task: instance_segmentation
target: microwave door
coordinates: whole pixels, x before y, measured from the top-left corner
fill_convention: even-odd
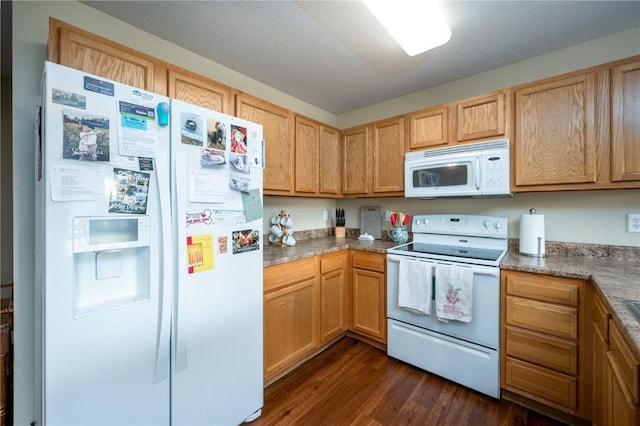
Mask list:
[[[479,158],[476,157],[450,161],[416,165],[408,167],[408,176],[405,176],[406,182],[410,184],[406,192],[406,196],[423,197],[471,196],[480,194]]]

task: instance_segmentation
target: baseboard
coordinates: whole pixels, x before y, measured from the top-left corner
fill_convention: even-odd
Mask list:
[[[265,388],[292,372],[305,363],[316,356],[341,339],[346,335],[343,333],[328,342],[319,348],[310,353],[304,357],[292,364],[288,367],[270,378],[264,381],[263,387]]]
[[[387,345],[383,343],[370,338],[352,331],[347,331],[346,336],[350,337],[368,344],[381,350],[385,352],[386,354],[387,349]]]
[[[501,389],[501,398],[535,411],[562,422],[575,426],[587,426],[591,425],[591,422],[553,408],[527,398],[505,389]]]

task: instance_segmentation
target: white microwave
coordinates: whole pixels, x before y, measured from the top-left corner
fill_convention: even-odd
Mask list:
[[[408,153],[405,156],[405,197],[425,198],[458,197],[511,196],[510,187],[510,147],[509,138],[491,141],[467,144]]]

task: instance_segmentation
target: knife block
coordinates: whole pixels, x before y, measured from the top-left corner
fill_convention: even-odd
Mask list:
[[[346,234],[345,230],[346,228],[342,226],[343,227],[339,227],[337,225],[334,229],[334,234],[336,238],[344,238]]]

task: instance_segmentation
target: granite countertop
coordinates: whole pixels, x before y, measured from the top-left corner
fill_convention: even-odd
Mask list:
[[[626,333],[626,337],[637,358],[640,359],[640,323],[622,302],[627,299],[640,300],[640,262],[588,256],[578,256],[555,254],[549,254],[544,258],[521,256],[512,249],[502,261],[500,265],[502,269],[528,272],[588,280],[592,281],[602,294],[608,309]],[[268,245],[264,247],[264,266],[266,267],[345,249],[361,250],[386,254],[386,250],[396,245],[390,240],[361,241],[356,238],[323,237],[300,240],[292,247],[282,247]]]
[[[297,241],[296,245],[292,247],[283,247],[271,245],[264,246],[264,267],[271,266],[337,251],[345,249],[352,249],[375,252],[386,254],[386,250],[397,245],[391,241],[387,240],[361,241],[356,238],[347,238],[326,237],[322,238],[314,238]]]

